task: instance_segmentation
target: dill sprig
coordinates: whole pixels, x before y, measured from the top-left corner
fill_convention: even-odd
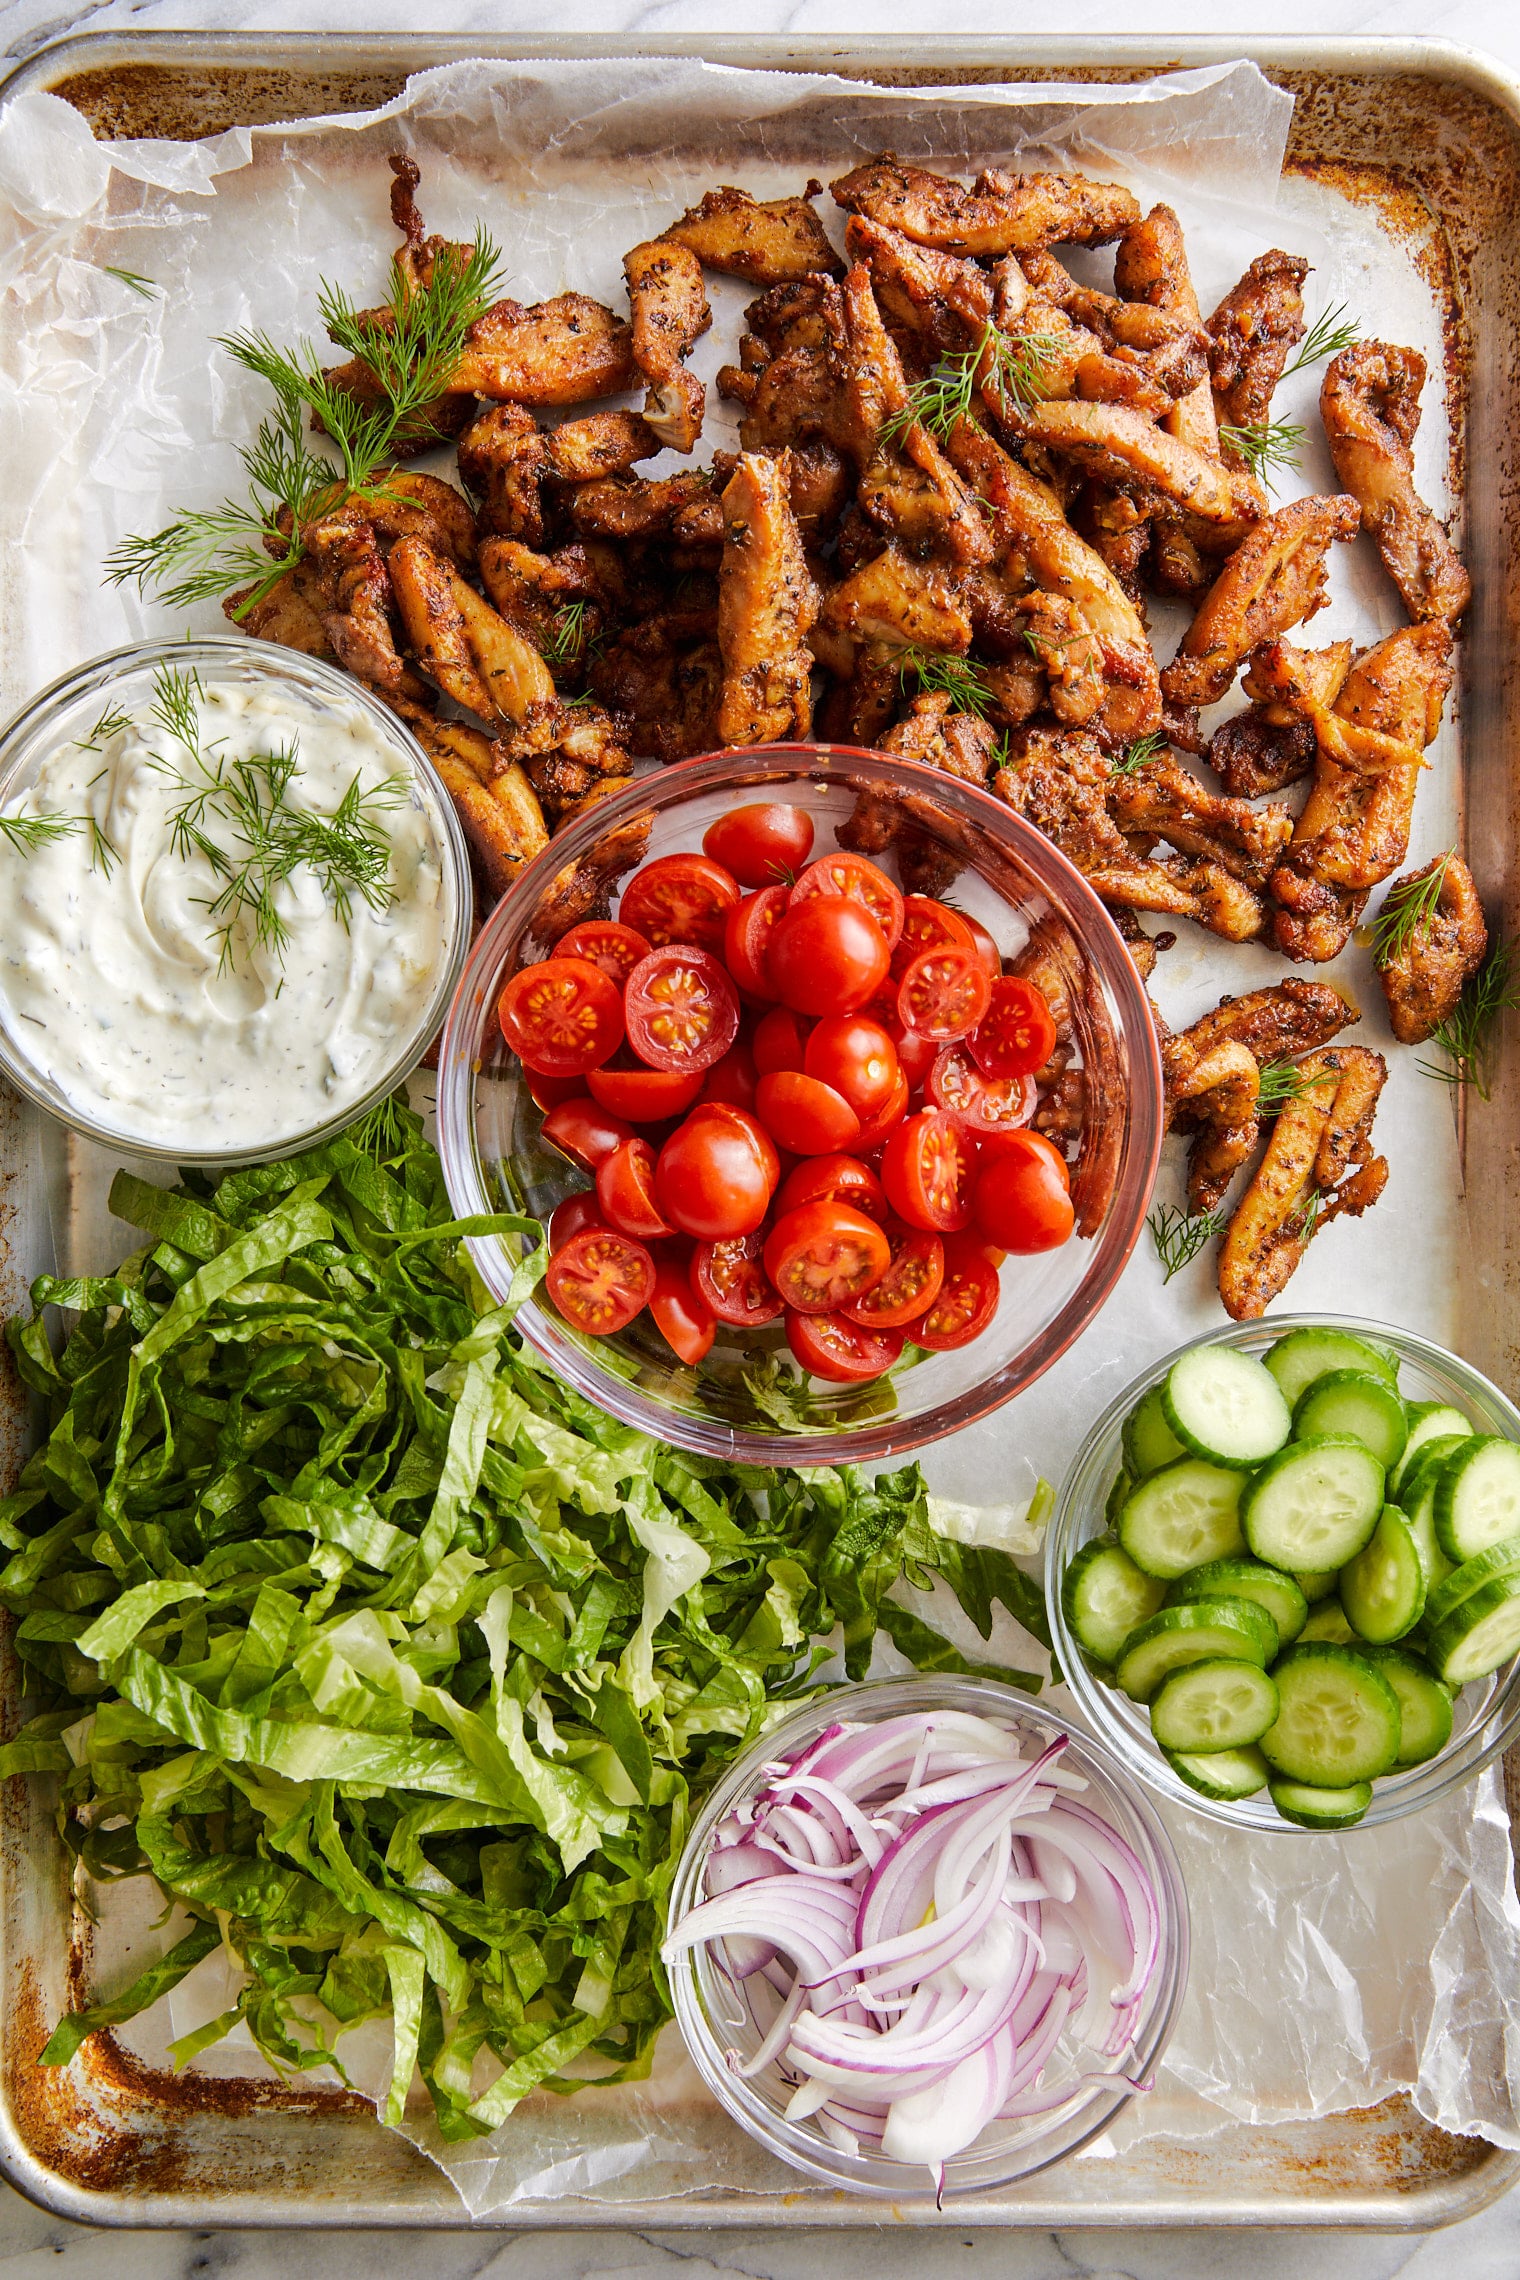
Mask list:
[[[383,1165],[399,1160],[415,1145],[415,1124],[403,1089],[385,1096],[348,1130],[345,1137],[355,1147]]]
[[[910,647],[903,651],[899,667],[899,683],[906,691],[909,674],[916,675],[921,692],[948,694],[956,710],[984,720],[995,699],[992,691],[975,664],[965,656]]]
[[[150,299],[157,297],[160,289],[153,279],[120,266],[103,265],[103,273],[112,276],[143,298]]]
[[[0,838],[18,853],[29,855],[41,847],[74,834],[81,828],[81,819],[50,812],[34,817],[0,815]]]
[[[1056,335],[1033,333],[1015,337],[1002,332],[989,320],[970,349],[940,358],[929,374],[912,386],[904,406],[882,426],[880,441],[897,441],[915,424],[921,425],[942,443],[948,440],[959,423],[969,418],[978,389],[997,389],[1023,415],[1044,398],[1043,375],[1049,359],[1062,345]],[[981,369],[990,359],[990,371]]]
[[[1127,776],[1165,754],[1169,747],[1169,739],[1160,730],[1149,732],[1133,741],[1119,758],[1110,763],[1110,777]]]
[[[120,859],[119,851],[102,825],[92,814],[82,819],[89,836],[91,870],[100,869],[108,879]]]
[[[1345,304],[1338,304],[1317,318],[1302,342],[1293,361],[1284,368],[1284,378],[1323,360],[1336,356],[1361,338],[1360,322],[1350,316]]]
[[[181,670],[162,660],[154,671],[150,718],[195,759],[199,754],[199,712],[206,693],[195,668]]]
[[[1324,1191],[1315,1187],[1310,1193],[1301,1211],[1297,1216],[1297,1226],[1293,1229],[1294,1239],[1306,1246],[1316,1232],[1326,1199]]]
[[[1450,849],[1428,873],[1394,881],[1385,897],[1373,927],[1371,953],[1374,965],[1381,971],[1413,949],[1429,932],[1439,903],[1451,856]]]
[[[1296,469],[1307,431],[1300,423],[1263,421],[1236,426],[1227,424],[1219,426],[1219,438],[1222,446],[1234,450],[1256,477],[1270,481],[1272,469]]]
[[[1163,1267],[1166,1284],[1193,1261],[1209,1240],[1224,1229],[1229,1215],[1222,1207],[1206,1214],[1190,1214],[1177,1207],[1162,1204],[1148,1215],[1147,1224]]]
[[[549,636],[543,647],[542,655],[549,665],[567,665],[580,659],[588,647],[586,620],[588,605],[585,600],[575,600],[564,605],[555,612]]]
[[[1453,1012],[1433,1030],[1429,1042],[1447,1057],[1445,1064],[1423,1061],[1416,1063],[1421,1072],[1455,1087],[1470,1086],[1480,1100],[1488,1101],[1491,1092],[1494,1031],[1500,1014],[1520,1001],[1520,977],[1513,972],[1515,945],[1512,941],[1495,941],[1478,972],[1468,981]]]
[[[79,750],[98,752],[106,741],[132,727],[131,717],[119,705],[108,703],[92,726],[87,736],[74,740]]]
[[[1283,1107],[1304,1097],[1312,1089],[1313,1081],[1296,1062],[1286,1059],[1277,1059],[1260,1064],[1257,1106],[1262,1109]]]

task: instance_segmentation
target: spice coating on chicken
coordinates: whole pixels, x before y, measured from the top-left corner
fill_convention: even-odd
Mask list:
[[[705,268],[765,286],[802,281],[819,272],[841,274],[842,266],[810,202],[821,193],[821,184],[811,181],[802,195],[758,202],[745,190],[724,185],[708,193],[662,233],[666,240],[691,250]]]
[[[1269,419],[1273,394],[1287,366],[1289,353],[1304,336],[1302,285],[1311,265],[1303,259],[1274,249],[1253,260],[1244,275],[1220,303],[1208,321],[1212,389],[1220,425],[1239,428],[1262,424]],[[1234,464],[1245,464],[1226,438],[1223,455]]]
[[[1382,1056],[1359,1047],[1330,1047],[1309,1057],[1299,1068],[1305,1089],[1281,1110],[1262,1161],[1232,1219],[1220,1251],[1218,1275],[1221,1299],[1233,1320],[1258,1319],[1290,1279],[1311,1240],[1334,1216],[1361,1214],[1380,1197],[1389,1174],[1386,1159],[1372,1154],[1371,1127],[1387,1070]]]
[[[1234,551],[1202,600],[1174,658],[1161,677],[1162,692],[1173,703],[1206,706],[1225,696],[1241,663],[1253,649],[1313,616],[1328,601],[1326,559],[1331,543],[1354,539],[1361,524],[1357,500],[1344,496],[1302,498],[1262,519]]]
[[[722,744],[742,745],[809,736],[811,725],[811,655],[805,640],[819,609],[817,590],[808,571],[796,522],[791,510],[785,454],[780,460],[742,455],[722,497],[725,535],[718,608],[718,636],[725,669],[717,723]]]
[[[1418,427],[1426,364],[1419,351],[1367,340],[1343,351],[1329,365],[1321,388],[1320,413],[1339,480],[1360,502],[1364,521],[1412,619],[1453,621],[1465,611],[1471,598],[1471,584],[1444,526],[1414,490],[1412,443]]]
[[[1379,979],[1387,1002],[1393,1034],[1402,1044],[1423,1044],[1454,1013],[1466,984],[1483,964],[1490,939],[1481,903],[1468,866],[1452,851],[1395,884],[1406,892],[1440,872],[1440,884],[1433,907],[1409,928],[1403,945],[1378,964]]]
[[[1293,1059],[1322,1045],[1361,1017],[1333,988],[1287,976],[1281,983],[1231,998],[1175,1036],[1162,1036],[1161,1055],[1166,1091],[1167,1129],[1197,1133],[1189,1159],[1188,1198],[1190,1213],[1208,1213],[1217,1207],[1235,1174],[1256,1147],[1263,1110],[1259,1100],[1259,1071],[1269,1063]]]
[[[1118,826],[1137,847],[1162,839],[1183,853],[1208,857],[1254,888],[1262,889],[1292,835],[1294,819],[1280,804],[1258,809],[1247,802],[1213,794],[1168,753],[1152,760],[1111,777],[1109,807]]]
[[[965,255],[996,256],[1070,241],[1093,245],[1110,242],[1140,214],[1137,203],[1129,191],[1075,174],[1011,174],[985,169],[969,189],[956,179],[900,162],[887,152],[834,181],[830,189],[837,204],[896,230],[915,242]]]
[[[690,351],[712,321],[699,260],[694,252],[679,244],[655,240],[631,248],[623,258],[632,318],[631,356],[647,387],[643,418],[662,444],[684,454],[690,452],[701,432],[706,396],[701,382],[683,368]]]

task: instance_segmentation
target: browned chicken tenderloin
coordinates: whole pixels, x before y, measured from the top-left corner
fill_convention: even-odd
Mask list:
[[[1453,621],[1465,612],[1471,597],[1470,583],[1446,530],[1414,489],[1412,443],[1420,421],[1420,396],[1426,376],[1425,359],[1415,350],[1368,340],[1346,349],[1329,364],[1320,392],[1321,417],[1339,480],[1361,505],[1363,520],[1412,619]]]
[[[1310,265],[1303,259],[1275,249],[1257,258],[1208,319],[1212,392],[1219,425],[1241,429],[1268,421],[1272,398],[1292,350],[1304,336],[1302,286]],[[1226,441],[1222,453],[1231,464],[1246,464],[1234,447]]]
[[[1398,953],[1378,962],[1378,971],[1395,1037],[1405,1045],[1423,1044],[1455,1010],[1467,981],[1480,969],[1488,948],[1488,931],[1480,899],[1467,865],[1452,851],[1393,884],[1407,892],[1440,871],[1438,896],[1427,917],[1413,926]]]
[[[1353,497],[1298,499],[1261,520],[1233,552],[1201,602],[1172,662],[1161,675],[1162,692],[1173,703],[1204,706],[1220,701],[1232,684],[1239,666],[1253,649],[1315,615],[1328,601],[1326,560],[1330,544],[1354,539],[1360,526],[1360,511]]]
[[[1281,983],[1222,1001],[1217,1008],[1177,1035],[1161,1038],[1168,1129],[1196,1134],[1189,1156],[1188,1201],[1190,1213],[1205,1214],[1219,1206],[1235,1175],[1257,1146],[1262,1118],[1277,1113],[1259,1102],[1259,1074],[1265,1064],[1295,1058],[1321,1045],[1361,1017],[1330,987],[1286,977]]]
[[[1359,1215],[1378,1200],[1389,1176],[1386,1159],[1372,1154],[1371,1127],[1387,1070],[1383,1057],[1362,1048],[1333,1046],[1311,1055],[1299,1065],[1304,1090],[1282,1108],[1260,1165],[1230,1223],[1219,1254],[1218,1281],[1223,1305],[1234,1320],[1258,1319],[1290,1279],[1313,1236],[1340,1214]]]
[[[984,169],[969,190],[961,182],[922,168],[898,163],[892,153],[885,153],[830,184],[836,203],[928,246],[979,257],[1027,251],[1066,241],[1094,245],[1112,242],[1138,215],[1138,205],[1129,191],[1075,174],[1011,174]]]
[[[701,382],[683,368],[694,344],[710,327],[712,320],[698,256],[684,245],[656,240],[636,246],[623,256],[632,318],[631,358],[647,386],[643,417],[661,445],[689,454],[700,435],[705,409],[705,392]]]
[[[811,657],[806,638],[818,611],[818,593],[808,569],[790,501],[787,460],[743,454],[722,496],[725,535],[718,610],[718,638],[724,664],[718,711],[719,738],[729,746],[808,737],[811,726]]]
[[[666,240],[689,249],[707,269],[765,286],[801,282],[820,272],[839,276],[843,268],[811,203],[821,192],[821,184],[811,180],[801,196],[758,202],[745,190],[724,186],[709,192],[662,234]]]

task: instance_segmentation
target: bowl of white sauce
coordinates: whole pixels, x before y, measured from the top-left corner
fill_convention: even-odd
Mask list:
[[[249,639],[138,644],[95,659],[51,685],[0,731],[0,1063],[17,1087],[85,1136],[132,1154],[184,1164],[230,1165],[315,1146],[402,1081],[438,1030],[464,963],[472,912],[469,858],[451,803],[425,755],[400,720],[362,685],[315,659]]]

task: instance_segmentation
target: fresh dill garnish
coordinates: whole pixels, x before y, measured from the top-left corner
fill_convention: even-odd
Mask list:
[[[1453,1012],[1432,1031],[1429,1042],[1447,1057],[1445,1065],[1421,1060],[1416,1064],[1421,1072],[1455,1087],[1470,1086],[1480,1100],[1488,1101],[1491,1089],[1493,1033],[1500,1014],[1520,1001],[1520,979],[1513,972],[1515,945],[1512,941],[1495,942],[1477,973],[1468,981]]]
[[[994,699],[993,693],[975,664],[964,656],[909,647],[903,651],[899,667],[899,683],[906,691],[909,674],[916,675],[921,692],[948,694],[955,709],[985,720]]]
[[[117,279],[143,298],[150,299],[157,297],[160,289],[154,280],[144,275],[113,265],[103,265],[104,273]]]
[[[416,1146],[416,1121],[403,1089],[384,1096],[344,1136],[358,1149],[383,1165],[400,1159]]]
[[[1372,931],[1371,952],[1374,965],[1381,971],[1414,948],[1429,932],[1438,906],[1452,852],[1448,850],[1426,874],[1395,881],[1386,894]]]
[[[150,718],[193,757],[199,757],[199,708],[205,700],[205,692],[196,669],[183,670],[162,661],[155,667]]]
[[[1228,1219],[1228,1212],[1221,1208],[1205,1214],[1190,1214],[1177,1207],[1162,1204],[1149,1214],[1146,1223],[1152,1235],[1156,1250],[1164,1269],[1164,1282],[1168,1282],[1194,1260],[1209,1240],[1224,1229]]]
[[[1283,374],[1285,378],[1322,360],[1334,357],[1361,338],[1361,326],[1349,313],[1344,304],[1338,304],[1317,318],[1302,342],[1293,361],[1286,366]]]
[[[82,819],[88,833],[90,844],[90,862],[92,870],[99,868],[108,879],[120,859],[119,851],[104,828],[91,814]]]
[[[1277,1059],[1260,1064],[1257,1104],[1259,1108],[1280,1108],[1304,1097],[1311,1090],[1315,1080],[1306,1074],[1299,1065],[1289,1059]]]
[[[19,853],[29,855],[41,847],[74,834],[81,828],[81,819],[68,817],[53,812],[34,817],[0,815],[0,838]]]
[[[1164,754],[1169,749],[1169,739],[1160,730],[1149,732],[1133,741],[1119,758],[1110,763],[1110,777],[1127,775],[1147,765]]]
[[[914,384],[904,405],[882,427],[880,441],[898,441],[914,424],[920,424],[942,443],[948,440],[958,424],[971,416],[972,404],[979,389],[997,390],[1023,415],[1044,399],[1043,378],[1045,366],[1062,344],[1056,335],[1033,333],[1020,336],[1004,334],[989,319],[974,345],[962,352],[942,357],[927,376]]]
[[[77,749],[97,752],[105,741],[131,728],[131,717],[117,705],[108,704],[95,721],[87,736],[75,740]]]
[[[1324,1191],[1316,1187],[1310,1193],[1301,1211],[1297,1216],[1298,1224],[1293,1231],[1295,1240],[1306,1246],[1315,1233],[1326,1200]]]
[[[545,661],[551,665],[566,665],[579,660],[588,648],[586,621],[588,604],[583,600],[575,600],[564,605],[555,612],[551,631],[542,651]]]
[[[1221,446],[1235,451],[1254,476],[1269,481],[1272,469],[1297,469],[1307,430],[1300,423],[1262,421],[1238,426],[1225,424],[1218,429]]]

